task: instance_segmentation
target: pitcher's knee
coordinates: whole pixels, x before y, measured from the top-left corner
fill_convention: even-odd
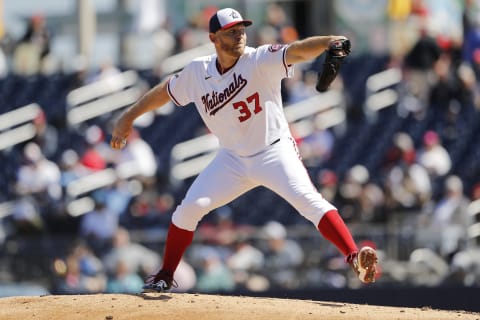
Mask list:
[[[297,209],[307,220],[311,221],[314,225],[318,225],[320,220],[326,212],[328,212],[332,210],[336,210],[336,207],[322,197],[310,201],[303,206]]]
[[[200,198],[192,202],[188,202],[185,200],[177,207],[172,216],[172,222],[180,228],[192,231],[196,229],[198,223],[206,214],[212,210],[211,205],[210,199],[206,198]]]

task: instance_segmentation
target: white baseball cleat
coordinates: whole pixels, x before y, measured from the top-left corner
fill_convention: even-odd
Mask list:
[[[350,264],[352,268],[357,275],[361,282],[366,283],[371,283],[375,282],[376,273],[377,271],[376,266],[378,262],[376,251],[372,247],[365,246],[360,249],[356,255],[351,261]]]

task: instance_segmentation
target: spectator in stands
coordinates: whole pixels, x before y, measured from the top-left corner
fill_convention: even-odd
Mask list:
[[[300,70],[294,74],[292,78],[285,79],[284,84],[285,90],[288,91],[286,104],[293,104],[312,97],[318,95],[318,91],[315,89],[317,78],[317,72],[312,70],[304,69],[306,70]]]
[[[232,271],[224,263],[216,250],[211,248],[209,249],[205,248],[201,257],[201,263],[197,278],[197,282],[195,288],[201,292],[227,292],[235,289],[235,283]]]
[[[108,59],[103,60],[98,69],[95,69],[95,71],[91,76],[87,78],[86,83],[86,84],[90,84],[99,81],[107,81],[107,83],[111,83],[109,82],[115,83],[115,76],[120,74],[121,72],[119,68],[117,68],[112,60],[107,58]]]
[[[213,6],[206,6],[203,10],[192,16],[188,17],[187,25],[185,27],[180,29],[176,36],[178,45],[177,52],[181,52],[209,43],[208,32],[208,24],[210,16],[214,14],[217,10],[217,8]]]
[[[16,46],[13,53],[13,72],[20,75],[32,75],[40,72],[50,53],[50,33],[47,28],[45,18],[41,15],[35,15],[30,18],[26,31]]]
[[[113,183],[107,186],[103,187],[97,191],[103,193],[106,207],[111,211],[117,214],[121,220],[120,222],[128,221],[128,217],[126,217],[128,209],[130,203],[134,197],[132,189],[138,188],[142,188],[141,183],[135,180],[133,182],[126,179],[119,178]]]
[[[61,172],[61,183],[63,190],[73,181],[89,173],[89,172],[80,162],[78,154],[75,150],[71,149],[66,149],[62,153],[60,158],[59,165]]]
[[[175,197],[167,190],[160,192],[158,189],[158,184],[148,185],[144,184],[142,193],[132,198],[125,212],[126,216],[122,217],[126,224],[133,227],[146,228],[152,227],[154,225],[168,225],[171,215],[175,206]]]
[[[98,192],[93,194],[95,205],[94,209],[83,216],[81,220],[79,232],[82,237],[87,241],[87,243],[94,251],[98,256],[102,256],[110,248],[112,240],[119,226],[119,215],[111,210],[106,206],[105,197],[101,192]]]
[[[343,218],[349,221],[364,222],[384,220],[384,211],[383,210],[385,198],[383,190],[375,183],[370,178],[370,174],[366,167],[362,165],[355,165],[347,171],[344,180],[340,185],[338,197],[340,202]]]
[[[52,125],[48,122],[45,112],[41,109],[38,115],[33,119],[33,123],[35,127],[35,135],[32,141],[38,144],[41,148],[42,152],[47,158],[51,159],[55,157],[58,151],[58,130]]]
[[[116,169],[120,174],[122,176],[134,176],[143,180],[152,180],[149,184],[154,183],[157,172],[157,159],[150,145],[141,137],[139,131],[134,129],[128,138],[127,146],[120,152],[115,160]]]
[[[132,271],[128,266],[128,261],[121,259],[116,261],[115,272],[108,277],[106,287],[106,293],[136,293],[140,291],[143,285],[143,280],[137,273]]]
[[[330,202],[340,204],[340,200],[338,198],[338,193],[339,183],[338,178],[336,174],[333,170],[327,169],[323,169],[318,173],[317,180],[317,184],[319,191],[326,200]]]
[[[297,241],[287,237],[287,232],[285,227],[280,223],[276,221],[268,221],[263,227],[261,231],[266,241],[266,248],[262,250],[265,254],[265,261],[264,274],[270,281],[272,285],[277,287],[293,289],[299,287],[299,279],[296,273],[296,268],[302,264],[304,259],[304,251]]]
[[[233,276],[237,287],[245,287],[250,289],[254,289],[249,287],[251,284],[252,278],[257,277],[260,273],[264,265],[264,259],[265,261],[264,253],[253,245],[251,240],[246,237],[246,236],[239,234],[232,245],[233,250],[230,256],[228,257],[226,262],[229,269],[233,272]]]
[[[31,196],[28,195],[24,196],[19,196],[14,202],[13,207],[11,211],[11,215],[7,220],[12,223],[15,235],[37,235],[46,231],[46,228],[44,220],[42,216],[36,200]]]
[[[20,166],[17,173],[16,190],[19,195],[33,195],[39,203],[42,208],[44,204],[51,202],[60,200],[62,195],[62,189],[60,183],[61,177],[61,173],[58,165],[52,161],[48,160],[44,155],[38,144],[30,142],[25,145],[23,152],[23,159],[24,163]]]
[[[321,167],[324,163],[330,159],[335,143],[335,136],[331,130],[323,127],[322,116],[319,115],[312,116],[313,129],[311,133],[303,138],[298,145],[299,151],[306,166],[317,167]]]
[[[463,247],[467,240],[467,229],[471,224],[471,218],[468,214],[467,208],[469,203],[468,198],[464,195],[463,184],[462,180],[457,175],[450,175],[445,179],[443,195],[438,202],[432,204],[432,209],[427,211],[419,217],[419,226],[423,231],[417,235],[417,240],[422,247],[429,247],[436,251],[446,258]]]
[[[480,22],[479,18],[480,14],[480,9],[474,8],[475,4],[471,1],[467,1],[465,8],[465,26],[464,24],[465,30],[463,52],[463,57],[464,61],[471,65],[475,72],[478,78],[480,75]]]
[[[55,291],[60,294],[83,294],[104,292],[106,284],[106,278],[101,261],[93,253],[87,245],[80,243],[74,246],[64,260],[60,259],[56,259],[53,265],[54,270],[59,277],[58,281],[55,285],[56,287]]]
[[[80,155],[80,162],[88,169],[93,172],[105,169],[109,164],[113,163],[113,153],[108,148],[108,144],[106,144],[103,130],[97,125],[92,125],[85,130],[85,136],[86,148]]]
[[[253,232],[252,227],[235,223],[233,210],[227,205],[225,205],[215,210],[211,220],[209,221],[202,222],[199,228],[199,234],[205,244],[217,246],[220,252],[226,251],[221,256],[224,261],[231,253],[231,247],[236,240],[239,234],[252,234]]]
[[[438,44],[435,38],[433,38],[425,26],[421,26],[419,32],[419,38],[412,48],[406,55],[404,59],[404,66],[405,76],[409,93],[420,101],[421,110],[414,110],[417,116],[423,117],[425,110],[427,107],[429,93],[433,82],[432,70],[434,65],[439,58],[441,53],[441,49]]]
[[[388,0],[387,14],[389,19],[389,33],[388,38],[390,42],[389,45],[389,50],[393,61],[399,60],[405,55],[409,48],[411,33],[409,27],[413,24],[410,18],[412,9],[412,0]]]
[[[417,159],[419,164],[426,168],[432,180],[435,180],[436,178],[445,176],[451,169],[452,163],[450,156],[448,152],[443,146],[438,135],[435,131],[430,130],[424,133],[423,140],[423,146],[418,150]]]
[[[121,271],[125,271],[129,274],[134,273],[144,276],[151,274],[160,266],[160,256],[154,251],[139,243],[133,242],[131,241],[129,231],[123,227],[119,227],[114,234],[112,242],[112,248],[110,248],[102,260],[108,273],[112,275],[116,272],[119,267]],[[140,290],[143,284],[143,280],[139,289]]]
[[[443,285],[450,286],[455,286],[478,287],[480,284],[480,250],[477,246],[473,246],[460,251],[455,253],[452,257],[449,270],[449,274]]]
[[[274,28],[277,34],[276,40],[270,43],[290,43],[298,39],[298,33],[296,29],[292,23],[289,19],[284,8],[280,4],[276,3],[271,3],[267,5],[266,12],[266,25]]]
[[[468,117],[469,112],[473,111],[475,105],[479,103],[480,92],[477,86],[475,73],[470,65],[464,62],[460,63],[454,61],[451,53],[444,53],[437,62],[434,67],[434,73],[436,80],[431,89],[429,100],[430,107],[433,108],[436,127],[437,131],[444,142],[454,142],[464,129],[464,124],[461,117]]]
[[[411,136],[405,132],[397,132],[393,138],[393,145],[388,151],[383,165],[384,173],[383,177],[385,189],[386,201],[385,203],[387,210],[420,210],[431,200],[432,194],[432,187],[430,178],[426,169],[416,162],[417,153]]]

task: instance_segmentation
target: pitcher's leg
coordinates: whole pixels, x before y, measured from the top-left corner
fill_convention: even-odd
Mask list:
[[[173,275],[184,253],[193,240],[194,232],[200,219],[212,210],[221,206],[231,201],[252,187],[250,184],[243,179],[242,168],[241,162],[236,161],[232,156],[224,152],[220,151],[214,159],[207,167],[195,180],[187,192],[185,197],[173,214],[171,223],[168,232],[164,251],[164,255],[162,269],[157,275],[157,282],[161,277],[169,279],[173,282]]]
[[[335,206],[328,202],[316,189],[312,183],[307,171],[298,155],[294,142],[286,140],[275,146],[274,150],[265,155],[264,161],[265,165],[257,171],[258,178],[261,179],[261,183],[278,194],[286,200],[301,214],[307,219],[313,223],[323,236],[331,242],[346,256],[354,254],[358,249],[349,230],[340,216]]]

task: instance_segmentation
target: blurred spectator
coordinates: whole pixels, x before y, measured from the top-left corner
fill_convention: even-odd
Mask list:
[[[393,60],[398,60],[405,56],[409,48],[409,45],[411,41],[411,28],[412,22],[410,18],[412,11],[412,0],[389,0],[388,3],[387,12],[389,19],[389,37],[390,42],[389,49]]]
[[[75,245],[65,259],[56,259],[53,264],[53,268],[56,274],[59,278],[56,287],[55,291],[60,294],[83,294],[104,292],[106,284],[106,277],[103,271],[103,266],[100,261],[85,244],[80,243]]]
[[[422,229],[422,232],[417,234],[417,245],[424,247],[428,247],[439,253],[444,257],[448,257],[453,253],[464,247],[467,241],[467,229],[471,222],[471,218],[468,214],[467,208],[469,203],[468,199],[463,192],[463,183],[459,177],[454,175],[449,175],[445,181],[443,194],[441,198],[438,202],[432,204],[432,209],[426,212],[419,217],[419,225]]]
[[[473,247],[462,250],[454,254],[451,260],[449,271],[449,275],[443,284],[449,286],[456,286],[477,287],[480,283],[480,251],[478,247]]]
[[[29,19],[26,31],[16,46],[13,53],[13,72],[20,75],[31,75],[36,74],[41,71],[50,53],[50,32],[47,30],[45,18],[41,15],[34,15]]]
[[[117,213],[109,209],[106,205],[104,195],[100,193],[96,193],[93,198],[95,203],[95,207],[92,211],[85,213],[81,220],[79,232],[82,237],[86,240],[88,245],[92,248],[97,255],[101,256],[110,248],[112,240],[119,226],[119,218]]]
[[[152,180],[149,184],[154,183],[157,172],[157,160],[151,147],[140,135],[139,130],[134,129],[129,136],[127,145],[117,154],[117,158],[115,160],[116,169],[120,176],[135,176],[143,180]]]
[[[39,113],[33,120],[33,123],[35,127],[35,135],[32,141],[38,144],[41,148],[42,152],[47,158],[51,159],[55,157],[58,151],[58,130],[52,125],[48,122],[45,112],[41,109]]]
[[[106,288],[106,293],[130,293],[135,294],[142,291],[143,283],[143,279],[136,273],[131,270],[128,266],[126,260],[117,260],[115,267],[115,272],[109,276],[107,281]]]
[[[141,228],[149,228],[156,225],[167,226],[175,205],[175,199],[171,193],[167,190],[159,192],[157,184],[147,185],[143,184],[144,189],[140,194],[132,198],[125,212],[124,220],[129,226]]]
[[[188,17],[187,25],[183,28],[180,29],[176,36],[178,45],[177,52],[182,52],[186,50],[192,49],[201,45],[205,44],[210,43],[208,35],[209,34],[208,27],[209,18],[217,11],[217,8],[213,6],[206,6],[203,10],[198,12],[198,13]]]
[[[136,273],[140,275],[145,276],[155,273],[160,264],[160,257],[156,252],[140,244],[131,241],[129,231],[123,227],[119,227],[114,234],[112,242],[112,247],[102,259],[106,269],[109,274],[114,274],[118,267],[119,269],[128,273]]]
[[[465,63],[461,63],[456,70],[456,81],[457,79],[456,96],[457,100],[461,103],[462,109],[466,109],[475,105],[476,109],[480,109],[480,86],[478,86],[478,74],[476,74],[471,65]]]
[[[318,173],[317,182],[319,191],[326,200],[332,203],[338,204],[339,206],[338,193],[339,183],[338,178],[336,174],[333,170],[327,169],[323,169]]]
[[[418,286],[434,287],[439,285],[445,280],[448,275],[449,270],[448,263],[436,252],[428,248],[420,248],[414,250],[410,255],[408,265],[409,280],[413,285]]]
[[[445,176],[450,170],[452,165],[452,161],[448,152],[441,143],[440,138],[436,132],[430,130],[424,133],[423,140],[423,146],[418,150],[417,159],[418,163],[427,169],[431,179],[435,179],[439,177]]]
[[[63,190],[73,181],[89,173],[89,172],[80,162],[79,156],[75,150],[71,149],[67,149],[62,152],[60,159],[59,164],[61,172],[61,183]]]
[[[105,169],[109,164],[113,162],[113,155],[114,153],[109,146],[105,141],[104,132],[100,127],[96,125],[92,125],[86,129],[85,134],[86,150],[83,151],[80,156],[80,162],[88,169],[93,172]]]
[[[475,72],[478,78],[480,75],[480,9],[474,9],[474,1],[466,1],[465,8],[465,31],[463,51],[463,58],[467,63],[471,65]]]
[[[319,167],[321,166],[330,159],[335,143],[335,137],[331,130],[323,127],[321,115],[313,116],[313,129],[312,133],[303,138],[298,145],[299,151],[306,166]]]
[[[14,203],[11,214],[11,221],[13,225],[16,235],[33,235],[41,233],[47,230],[45,224],[36,200],[31,196],[27,196],[20,197],[14,201]]]
[[[419,32],[419,38],[412,48],[406,55],[404,59],[404,68],[408,91],[416,98],[419,100],[422,110],[414,110],[418,116],[422,117],[427,106],[429,93],[434,80],[432,72],[434,65],[439,58],[441,53],[441,49],[436,40],[429,32],[426,28],[426,26],[421,26]]]
[[[303,262],[304,256],[304,252],[301,246],[293,239],[287,238],[287,233],[286,229],[281,223],[274,221],[269,221],[261,229],[262,235],[266,242],[266,248],[262,249],[265,255],[265,276],[269,279],[273,286],[292,289],[297,288],[299,284],[299,279],[296,273],[296,268],[300,266]]]
[[[452,74],[452,66],[451,57],[445,54],[442,54],[434,65],[432,70],[433,70],[435,77],[435,83],[433,83],[429,96],[428,102],[431,107],[435,108],[439,115],[444,116],[449,108],[451,101],[454,97],[454,86]]]
[[[298,33],[292,22],[289,19],[284,8],[280,4],[276,3],[268,3],[266,10],[266,19],[265,23],[267,27],[273,27],[277,34],[276,38],[274,43],[290,43],[298,39]]]
[[[62,190],[60,185],[61,173],[57,164],[47,159],[42,152],[38,144],[30,142],[25,145],[23,152],[23,158],[24,162],[19,168],[17,174],[16,189],[19,195],[35,195],[38,201],[47,202],[51,200],[59,200],[62,195]]]
[[[417,154],[415,148],[412,138],[406,132],[399,132],[394,135],[393,141],[393,145],[388,152],[384,164],[385,171],[384,180],[387,210],[421,210],[425,204],[430,201],[432,194],[432,187],[430,178],[426,169],[422,166],[415,162]]]
[[[118,69],[110,59],[105,59],[101,64],[97,71],[97,68],[94,73],[88,78],[87,77],[86,84],[88,84],[93,83],[99,81],[115,81],[114,77],[122,72]]]
[[[340,184],[338,196],[340,211],[343,218],[349,221],[363,222],[374,221],[379,221],[384,219],[384,213],[383,208],[385,204],[385,198],[383,190],[375,183],[370,180],[370,174],[365,166],[361,165],[355,165],[348,170],[345,176],[344,181]]]
[[[169,30],[169,25],[167,7],[167,0],[141,0],[130,3],[134,6],[132,25],[132,29],[126,37],[125,54],[125,63],[129,68],[138,69],[147,69],[151,68],[155,69],[160,66],[164,59],[171,55],[174,51],[176,45],[174,36]]]
[[[217,208],[211,216],[212,220],[203,222],[198,229],[199,235],[204,243],[209,245],[218,246],[218,250],[221,252],[226,251],[220,256],[224,260],[231,252],[230,247],[236,240],[239,234],[250,234],[253,232],[251,227],[237,224],[233,221],[234,213],[228,205],[227,205]]]
[[[141,189],[141,183],[135,180],[130,181],[125,179],[118,179],[110,185],[101,188],[95,191],[95,193],[102,193],[105,200],[105,204],[108,209],[109,210],[117,214],[120,218],[121,222],[129,220],[125,217],[130,203],[135,193],[140,192],[136,189]]]
[[[242,235],[238,235],[236,239],[232,245],[233,249],[232,254],[227,259],[227,265],[230,270],[232,270],[236,286],[236,287],[243,286],[248,288],[252,278],[260,273],[264,265],[264,253],[252,245],[251,241]],[[248,289],[254,289],[253,287]]]
[[[217,251],[213,249],[204,249],[201,258],[201,267],[198,273],[195,289],[201,292],[225,292],[232,291],[235,287],[235,281],[232,273],[221,259]]]
[[[293,104],[312,97],[317,95],[318,93],[315,88],[317,79],[317,72],[310,70],[303,70],[297,67],[297,68],[294,74],[291,78],[286,78],[283,84],[288,93],[285,97],[289,98],[285,101],[286,105]]]

